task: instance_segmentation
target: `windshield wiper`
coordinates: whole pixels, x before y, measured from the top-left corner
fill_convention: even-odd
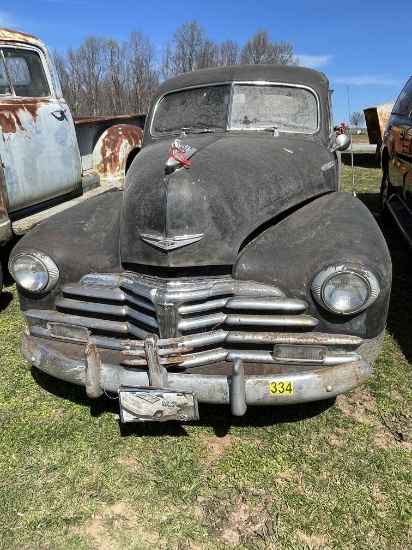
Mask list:
[[[218,127],[201,127],[189,126],[187,127],[183,127],[182,126],[181,131],[185,133],[208,133],[223,132],[226,130],[225,129]]]
[[[278,126],[276,125],[272,125],[274,126],[265,127],[264,129],[265,131],[269,131],[273,132],[273,136],[276,137],[280,136],[279,135]]]

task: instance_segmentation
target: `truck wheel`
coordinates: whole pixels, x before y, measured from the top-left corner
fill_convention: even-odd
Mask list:
[[[388,199],[393,192],[392,187],[389,180],[389,175],[384,172],[382,178],[381,186],[380,190],[379,207],[379,212],[380,216],[384,218],[388,216],[388,210],[387,205]]]

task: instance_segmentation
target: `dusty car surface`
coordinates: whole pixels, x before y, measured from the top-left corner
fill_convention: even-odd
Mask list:
[[[382,174],[382,181],[380,195],[380,208],[382,213],[389,212],[394,219],[410,246],[412,246],[412,76],[402,90],[393,108],[385,129],[381,154]]]
[[[244,415],[247,405],[288,404],[329,398],[355,388],[372,374],[371,363],[381,348],[390,294],[391,264],[386,244],[373,217],[358,198],[339,192],[339,150],[348,146],[347,136],[332,135],[328,79],[321,73],[300,67],[238,66],[187,73],[163,83],[154,97],[146,122],[142,150],[129,168],[124,192],[96,198],[43,223],[22,239],[13,251],[9,265],[18,285],[21,306],[30,330],[21,336],[21,350],[31,364],[55,377],[85,386],[89,396],[97,397],[105,391],[120,393],[120,405],[127,403],[127,420],[166,420],[170,410],[172,418],[197,418],[197,402],[229,404],[234,415]],[[149,392],[160,393],[163,399],[150,400]]]

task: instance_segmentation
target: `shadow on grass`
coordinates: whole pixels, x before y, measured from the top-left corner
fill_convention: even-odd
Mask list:
[[[410,333],[410,329],[412,318],[412,251],[403,238],[401,233],[397,228],[394,221],[390,217],[384,218],[378,215],[379,201],[379,193],[360,193],[358,197],[369,209],[373,214],[383,234],[388,246],[392,261],[392,274],[393,272],[391,297],[387,321],[387,330],[396,340],[400,346],[405,357],[410,362],[412,362],[412,339]]]
[[[14,281],[10,274],[8,270],[8,259],[11,251],[13,247],[17,242],[19,238],[14,238],[13,240],[1,248],[1,262],[3,277],[3,291],[0,296],[0,312],[4,310],[9,306],[13,299],[13,295],[9,292],[4,290],[4,286],[8,286],[13,285]]]
[[[379,216],[378,212],[379,212],[379,193],[357,193],[357,197],[365,204],[372,213],[380,226],[382,221]],[[382,226],[381,228],[382,232],[383,232]]]
[[[147,436],[160,437],[164,435],[178,437],[187,435],[185,425],[198,425],[212,428],[217,437],[223,437],[229,433],[231,427],[259,427],[270,426],[278,424],[298,422],[321,414],[334,404],[334,398],[321,401],[287,406],[249,406],[244,416],[240,417],[233,416],[229,405],[217,405],[199,404],[199,421],[183,423],[173,421],[132,423],[124,424],[119,423],[120,434],[124,437],[131,436],[143,437]],[[70,401],[89,408],[91,417],[98,417],[105,413],[118,414],[119,408],[117,396],[104,395],[96,399],[92,399],[87,396],[83,387],[62,381],[32,367],[31,371],[33,378],[43,389],[59,398]]]
[[[392,261],[392,266],[393,272],[391,298],[390,303],[387,321],[387,330],[396,340],[400,346],[405,357],[411,364],[412,360],[412,343],[411,332],[412,310],[412,251],[409,247],[392,219],[379,220],[380,226],[388,245]]]
[[[0,312],[3,311],[9,306],[13,299],[12,293],[3,290],[3,291],[0,296]],[[6,285],[9,283],[5,283]]]
[[[368,152],[353,152],[353,162],[354,166],[362,168],[376,168],[379,166],[379,162],[377,162],[375,155]],[[348,166],[352,166],[351,156],[351,152],[345,152],[341,154],[341,158],[342,164]]]
[[[280,424],[297,422],[314,417],[326,411],[335,403],[335,399],[328,399],[323,401],[286,406],[249,406],[244,416],[238,417],[233,416],[229,405],[215,405],[199,404],[199,420],[182,424],[178,422],[150,423],[136,423],[119,425],[122,437],[133,436],[137,437],[170,435],[177,436],[187,435],[185,425],[196,425],[212,428],[217,437],[225,437],[233,427],[254,427],[258,428]]]

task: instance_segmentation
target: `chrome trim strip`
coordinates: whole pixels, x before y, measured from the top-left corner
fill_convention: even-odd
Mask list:
[[[115,301],[124,301],[125,295],[123,291],[117,286],[113,286],[109,287],[108,285],[103,287],[99,286],[83,284],[69,284],[64,286],[64,294],[67,294],[71,296],[75,296],[88,297],[100,299],[109,299]]]
[[[69,309],[81,312],[98,313],[103,315],[107,315],[126,316],[128,308],[124,305],[118,306],[119,305],[97,303],[89,302],[82,302],[78,300],[68,299],[63,298],[56,300],[56,306],[59,308]]]
[[[129,333],[129,328],[128,323],[96,319],[64,314],[48,310],[27,310],[25,313],[29,320],[37,319],[41,321],[55,322],[72,325],[85,327],[97,330],[104,330],[121,334],[125,334]]]
[[[208,301],[201,304],[187,305],[180,306],[178,310],[180,314],[193,313],[215,309],[219,307],[224,307],[232,309],[243,309],[266,310],[274,311],[278,310],[285,311],[304,311],[307,307],[306,301],[290,298],[266,299],[268,298],[246,298],[240,297],[230,298]]]
[[[216,314],[193,318],[189,319],[185,319],[179,322],[178,327],[180,331],[190,330],[208,326],[214,326],[218,324],[239,325],[268,326],[273,326],[277,327],[281,326],[314,327],[319,323],[316,318],[306,315],[287,316],[251,315],[239,315],[218,313]]]

